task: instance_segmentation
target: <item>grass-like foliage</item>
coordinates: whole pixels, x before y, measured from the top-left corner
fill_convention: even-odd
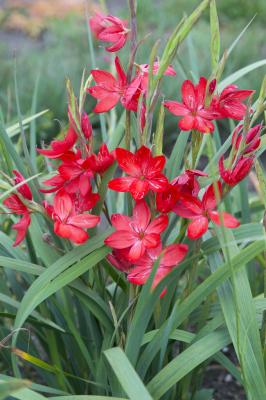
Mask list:
[[[137,1],[129,0],[129,17],[127,22],[104,11],[88,17],[88,41],[91,69],[83,72],[79,92],[75,92],[69,78],[66,83],[68,99],[67,115],[70,124],[50,143],[41,143],[35,120],[48,110],[37,112],[37,86],[32,95],[32,116],[24,118],[21,113],[16,67],[14,77],[17,124],[5,126],[5,116],[0,114],[0,182],[1,194],[0,271],[0,354],[0,399],[40,400],[45,398],[67,400],[127,399],[138,400],[212,400],[214,390],[203,385],[211,364],[219,365],[241,385],[249,400],[266,400],[266,245],[265,236],[266,180],[262,156],[266,146],[264,123],[266,80],[262,80],[260,92],[236,86],[236,82],[253,71],[261,72],[266,60],[260,60],[228,75],[224,73],[234,51],[248,27],[243,30],[229,48],[223,50],[215,0],[203,0],[193,12],[179,20],[168,38],[156,38],[144,61],[138,57],[150,36],[139,37]],[[198,66],[202,61],[195,51],[190,32],[197,33],[197,22],[209,14],[209,73],[207,77],[197,76]],[[94,43],[105,43],[101,51],[108,58],[109,70],[98,69]],[[179,47],[186,41],[195,70],[191,71],[179,57]],[[165,133],[170,129],[167,121],[172,113],[176,124],[170,133],[175,142],[171,149]],[[175,98],[168,95],[165,80],[177,89]],[[230,347],[232,358],[222,350]],[[176,71],[176,64],[186,78]],[[88,104],[95,107],[88,111]]]

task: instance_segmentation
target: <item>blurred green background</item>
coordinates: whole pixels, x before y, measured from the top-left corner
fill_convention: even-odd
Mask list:
[[[51,111],[37,120],[38,140],[46,139],[55,135],[66,121],[67,115],[66,109],[67,103],[65,88],[65,78],[69,77],[77,91],[84,67],[89,71],[92,66],[89,54],[84,1],[74,0],[34,0],[0,0],[0,105],[8,126],[16,120],[16,109],[14,91],[14,63],[16,58],[20,102],[23,116],[31,115],[33,93],[37,86],[37,97],[36,112],[47,108]],[[266,14],[266,0],[217,0],[222,38],[222,50],[227,48],[255,15],[254,20],[231,55],[225,69],[224,76],[255,61],[265,58],[266,54],[265,32]],[[184,14],[188,14],[201,2],[197,0],[138,0],[138,22],[139,38],[150,32],[153,33],[147,39],[137,55],[137,63],[148,63],[148,55],[154,42],[160,37],[162,49],[168,36]],[[196,78],[202,74],[208,75],[210,71],[210,41],[208,13],[196,26],[186,41],[181,47],[174,65],[177,72],[177,78],[166,77],[162,94],[167,98],[178,99],[180,85],[186,76]],[[240,87],[258,90],[265,71],[261,68],[246,76],[238,82]],[[109,12],[124,18],[128,15],[127,0],[108,0],[105,4]],[[99,44],[95,42],[97,67],[109,68],[113,56],[103,51]],[[176,130],[177,120],[168,114],[167,125],[169,130]],[[99,2],[88,0],[88,9],[90,14],[100,4],[104,6],[103,1]],[[128,46],[119,53],[126,66]],[[92,109],[94,101],[87,102],[88,112]],[[92,122],[97,125],[96,117]]]

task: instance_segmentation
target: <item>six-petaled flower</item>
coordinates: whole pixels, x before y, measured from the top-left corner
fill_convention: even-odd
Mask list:
[[[124,257],[133,262],[138,260],[142,256],[144,255],[146,250],[158,246],[160,242],[160,235],[166,228],[168,224],[168,217],[165,215],[160,215],[151,221],[151,215],[150,210],[145,201],[143,200],[137,202],[133,210],[133,216],[131,217],[120,214],[113,214],[111,220],[112,224],[117,230],[105,239],[105,244],[114,249],[125,249]]]
[[[130,192],[135,200],[140,200],[151,190],[155,192],[160,192],[164,191],[168,181],[166,177],[162,173],[165,163],[165,156],[159,156],[153,157],[150,149],[143,145],[141,148],[137,150],[135,154],[131,153],[131,152],[122,148],[116,148],[116,157],[119,167],[129,176],[115,178],[109,182],[108,187],[116,191],[123,192]]]

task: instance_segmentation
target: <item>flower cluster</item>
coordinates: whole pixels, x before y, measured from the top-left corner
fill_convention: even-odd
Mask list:
[[[256,151],[260,144],[261,124],[250,128],[243,124],[238,125],[232,135],[231,149],[228,156],[222,155],[217,164],[218,178],[208,185],[204,184],[210,177],[204,172],[198,169],[195,162],[186,162],[183,172],[170,182],[165,172],[166,157],[162,154],[153,155],[153,147],[141,139],[142,145],[132,152],[129,148],[118,147],[110,153],[106,143],[102,143],[97,153],[94,152],[93,130],[88,116],[83,110],[83,101],[80,107],[75,107],[74,113],[69,103],[69,127],[63,140],[53,140],[48,148],[38,148],[39,154],[51,160],[55,173],[43,182],[45,187],[40,191],[49,197],[37,208],[29,186],[18,171],[14,171],[13,185],[17,185],[13,193],[3,203],[12,213],[21,216],[21,220],[12,227],[18,232],[14,245],[20,244],[24,238],[31,221],[31,212],[41,211],[54,223],[54,234],[78,244],[83,244],[89,237],[87,229],[95,227],[100,221],[100,216],[92,213],[100,197],[96,190],[102,180],[102,176],[115,161],[118,166],[118,174],[107,183],[108,188],[117,192],[128,192],[133,198],[128,197],[133,206],[133,216],[115,213],[110,218],[106,209],[107,217],[114,230],[105,240],[105,244],[113,250],[108,256],[108,260],[115,268],[126,273],[129,281],[138,285],[144,284],[148,278],[156,260],[160,260],[153,283],[153,288],[176,266],[183,260],[189,250],[189,240],[199,240],[213,224],[222,225],[228,228],[237,228],[240,223],[234,216],[224,211],[219,211],[218,207],[229,190],[246,177],[252,167]],[[224,119],[242,120],[249,117],[251,111],[244,101],[254,94],[254,90],[241,90],[235,85],[226,86],[221,92],[217,91],[217,80],[201,77],[197,84],[185,79],[181,87],[181,102],[171,100],[163,101],[163,106],[175,115],[181,117],[178,124],[182,131],[192,131],[192,135],[211,133],[215,130],[214,121]],[[105,113],[112,109],[119,103],[129,112],[140,114],[142,134],[145,126],[150,74],[153,78],[160,72],[160,61],[155,61],[153,65],[131,63],[130,73],[124,70],[117,54],[114,60],[116,75],[104,70],[93,69],[90,73],[96,85],[85,88],[85,92],[97,100],[93,113]],[[98,40],[110,43],[105,49],[110,52],[116,52],[123,48],[131,35],[128,23],[114,16],[98,13],[89,20],[90,28]],[[181,243],[164,244],[162,233],[167,231],[171,212],[177,215],[186,231],[186,236],[176,232]],[[163,69],[161,75],[175,77],[176,73],[171,65]]]

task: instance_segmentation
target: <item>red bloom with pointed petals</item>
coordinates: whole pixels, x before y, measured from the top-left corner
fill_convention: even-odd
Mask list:
[[[74,204],[72,199],[70,195],[63,191],[59,191],[55,196],[54,201],[53,208],[50,207],[47,211],[51,215],[54,222],[54,231],[57,235],[70,240],[77,244],[81,244],[85,242],[89,237],[88,233],[84,229],[92,228],[98,224],[100,220],[99,216],[88,214],[76,214]]]
[[[5,199],[3,203],[11,212],[17,215],[22,215],[22,217],[19,222],[18,222],[12,226],[12,229],[16,229],[17,233],[15,241],[13,245],[14,247],[20,244],[24,239],[26,235],[29,226],[31,222],[30,214],[31,212],[23,202],[20,197],[16,194],[12,194],[12,195]],[[26,183],[17,188],[18,193],[22,196],[28,201],[32,201],[32,194],[30,189],[27,183]],[[13,180],[15,185],[16,185],[24,181],[25,179],[19,171],[13,169],[14,176]]]
[[[207,174],[201,171],[197,170],[190,170],[186,169],[184,173],[180,175],[171,182],[167,187],[165,191],[157,194],[156,199],[156,206],[158,211],[163,212],[169,212],[173,210],[175,206],[182,207],[182,202],[180,199],[182,195],[186,195],[197,196],[200,190],[200,186],[197,180],[197,176],[207,176]]]
[[[222,118],[231,118],[237,120],[242,120],[245,115],[247,106],[242,102],[255,92],[254,90],[242,90],[238,89],[237,85],[229,85],[222,91],[220,95],[214,96],[211,103],[211,108],[220,114]]]
[[[75,152],[70,152],[64,156],[62,164],[58,168],[58,174],[42,183],[47,186],[52,186],[52,189],[41,189],[41,192],[45,193],[49,193],[56,192],[63,188],[67,192],[70,194],[78,192],[84,197],[91,189],[91,181],[90,181],[93,176],[93,172],[91,169],[91,163],[90,158],[85,159],[81,158],[81,154],[80,151]]]
[[[55,140],[53,140],[50,145],[51,145],[51,149],[37,149],[38,152],[46,157],[54,159],[59,158],[69,151],[74,145],[77,139],[77,134],[71,124],[63,141]]]
[[[112,43],[113,44],[107,47],[106,46],[106,50],[110,52],[115,52],[121,49],[125,44],[127,40],[129,31],[127,27],[127,21],[123,21],[117,17],[111,15],[105,16],[102,14],[98,13],[93,17],[91,17],[89,21],[90,27],[92,31],[99,40]]]
[[[92,70],[91,73],[97,85],[91,87],[87,89],[90,94],[98,100],[97,104],[93,111],[99,113],[106,112],[110,110],[118,103],[120,99],[123,95],[127,85],[126,78],[126,74],[121,66],[120,61],[118,57],[115,58],[115,64],[118,78],[116,78],[109,72],[101,70]]]
[[[182,85],[181,92],[182,90],[182,103],[175,101],[168,101],[164,102],[164,106],[172,113],[177,116],[182,116],[178,124],[181,130],[197,130],[203,133],[208,133],[213,132],[214,126],[211,121],[220,115],[215,111],[210,108],[205,106],[206,89],[207,85],[207,78],[201,77],[198,84],[194,85],[190,80],[186,80]]]
[[[167,178],[161,173],[165,164],[165,156],[159,156],[153,157],[151,151],[147,147],[143,146],[135,152],[135,155],[129,151],[122,148],[116,148],[116,154],[117,162],[121,169],[130,176],[116,178],[110,181],[108,185],[109,188],[120,192],[130,192],[135,200],[140,200],[146,195],[149,190],[156,192],[160,192],[164,190],[168,184]]]
[[[212,184],[213,185],[208,186],[203,196],[202,201],[194,197],[188,195],[184,196],[180,202],[180,205],[175,207],[174,211],[180,216],[186,218],[193,220],[189,224],[187,233],[189,238],[193,240],[200,238],[203,234],[207,231],[209,223],[209,219],[216,224],[220,225],[221,223],[219,215],[222,215],[223,223],[225,227],[232,228],[237,228],[240,224],[238,220],[230,214],[223,212],[219,213],[215,210],[217,206],[216,191],[216,185]],[[222,187],[220,182],[217,182],[218,193],[219,200],[221,199],[222,191]]]
[[[160,242],[160,235],[166,228],[168,224],[168,217],[164,215],[159,216],[150,222],[151,215],[148,207],[144,200],[137,202],[133,210],[133,216],[129,217],[121,214],[113,214],[111,219],[113,225],[117,230],[105,239],[105,244],[114,249],[126,249],[125,254],[126,259],[132,262],[136,261],[145,254],[146,249],[158,246]]]
[[[158,260],[159,256],[161,256],[160,263],[157,269],[152,285],[153,288],[157,286],[160,281],[167,275],[171,272],[173,268],[179,264],[185,257],[188,251],[188,246],[184,244],[173,244],[166,246],[163,251],[160,243],[156,248],[147,250],[143,257],[142,257],[136,262],[134,267],[130,269],[127,279],[132,283],[137,285],[141,285],[145,284],[149,277],[155,262]],[[165,290],[161,293],[161,297],[165,294]]]
[[[100,148],[98,154],[92,154],[89,159],[90,161],[90,167],[92,171],[96,173],[103,174],[114,162],[115,158],[112,152],[110,153],[105,143],[103,143]]]
[[[143,64],[138,66],[136,75],[133,79],[127,86],[121,100],[122,105],[127,109],[137,112],[139,98],[141,94],[145,97],[147,92],[148,86],[149,64]],[[142,130],[145,125],[145,103],[143,101],[141,111],[141,120]],[[164,73],[164,75],[176,76],[176,73],[171,65],[169,66]],[[159,69],[159,63],[155,61],[153,68],[153,74],[156,75]]]

